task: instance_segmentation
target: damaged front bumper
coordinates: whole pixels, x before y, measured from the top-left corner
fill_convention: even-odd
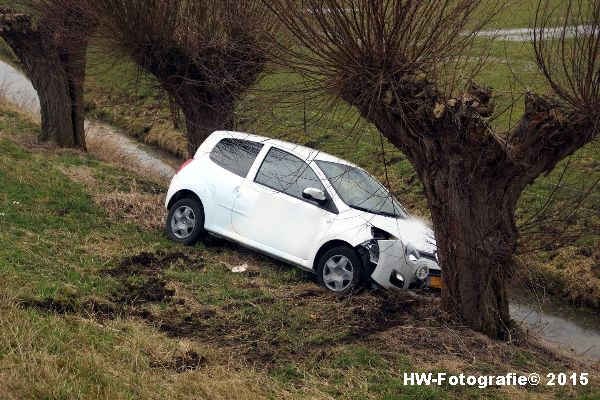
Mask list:
[[[437,262],[431,257],[409,258],[405,253],[405,247],[401,240],[378,240],[379,256],[374,270],[371,276],[373,280],[377,285],[387,289],[407,289],[415,287],[422,287],[441,288],[441,270]]]

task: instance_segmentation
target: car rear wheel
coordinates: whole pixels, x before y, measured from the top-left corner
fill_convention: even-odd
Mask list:
[[[323,254],[319,261],[317,268],[317,279],[320,285],[329,290],[336,293],[343,294],[361,289],[366,281],[363,263],[356,251],[348,247],[343,246],[339,246],[329,250]]]
[[[176,202],[170,209],[166,222],[166,228],[169,238],[174,241],[186,245],[194,245],[200,238],[204,231],[204,215],[201,204],[197,200],[191,199],[183,199]]]

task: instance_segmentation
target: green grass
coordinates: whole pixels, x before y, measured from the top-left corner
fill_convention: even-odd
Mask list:
[[[510,344],[495,342],[461,327],[439,313],[436,301],[417,301],[401,294],[368,292],[346,298],[335,297],[318,288],[305,273],[220,240],[209,241],[189,249],[168,242],[161,228],[143,228],[97,203],[98,196],[134,190],[139,196],[165,189],[160,185],[84,154],[38,146],[32,141],[38,127],[0,104],[0,223],[0,397],[41,398],[319,398],[372,399],[476,397],[481,394],[496,398],[526,398],[534,393],[525,389],[509,392],[500,388],[478,389],[443,386],[423,387],[403,385],[404,371],[433,372],[437,371],[487,373],[493,370],[537,371],[543,368],[576,368],[572,362],[549,355],[525,339]],[[250,264],[249,273],[235,274],[228,269],[243,262]],[[592,395],[597,388],[595,380],[591,386],[575,388],[577,395]],[[552,388],[539,391],[541,397],[553,397]],[[477,352],[479,363],[473,364],[469,352]],[[164,296],[148,299],[155,289]],[[466,354],[455,353],[452,348],[462,347]]]

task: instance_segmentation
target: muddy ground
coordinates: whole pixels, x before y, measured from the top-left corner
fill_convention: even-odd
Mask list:
[[[76,315],[103,323],[114,318],[138,318],[171,337],[194,341],[230,351],[233,357],[262,370],[272,370],[288,363],[316,362],[327,357],[329,350],[337,345],[366,344],[380,348],[393,348],[404,354],[418,353],[419,357],[435,365],[438,358],[450,355],[465,362],[471,362],[475,359],[496,364],[511,363],[515,353],[522,351],[541,353],[562,364],[568,365],[570,361],[558,359],[556,355],[537,345],[534,340],[516,330],[510,346],[473,332],[440,310],[438,299],[403,293],[366,291],[351,296],[341,297],[329,293],[310,282],[278,286],[263,280],[260,271],[244,280],[241,289],[260,288],[271,295],[245,301],[234,300],[218,305],[201,303],[192,290],[169,278],[168,271],[192,270],[201,274],[206,265],[203,254],[178,252],[143,252],[136,255],[113,260],[110,267],[100,272],[116,280],[115,290],[104,299],[62,293],[52,298],[36,299],[22,299],[21,306],[61,314]],[[180,372],[201,367],[208,360],[194,350],[175,355],[167,365],[163,362],[155,366]]]

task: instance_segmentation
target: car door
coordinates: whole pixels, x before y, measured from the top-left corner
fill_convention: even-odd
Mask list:
[[[236,233],[249,240],[250,244],[271,252],[275,251],[274,255],[293,261],[306,260],[313,246],[323,235],[332,214],[317,203],[303,198],[302,193],[305,188],[312,187],[325,191],[322,182],[308,164],[299,158],[273,146],[266,155],[253,179],[248,179],[240,188],[232,211],[232,224]]]
[[[231,211],[236,198],[237,191],[246,178],[253,164],[264,145],[260,143],[236,138],[224,138],[217,143],[210,154],[208,163],[217,164],[205,166],[209,170],[202,176],[205,183],[212,193],[210,204],[205,204],[205,228],[210,231],[228,236],[233,232],[231,224]]]

